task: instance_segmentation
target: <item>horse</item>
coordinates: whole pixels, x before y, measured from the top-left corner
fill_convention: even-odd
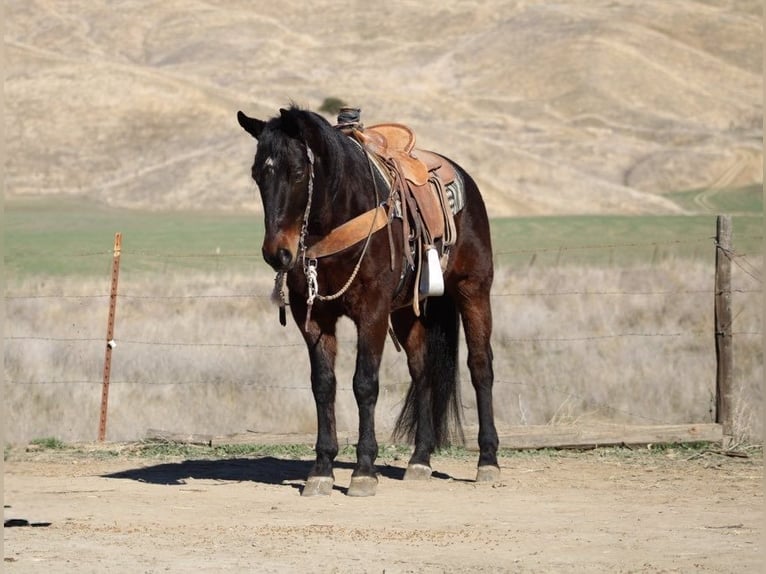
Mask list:
[[[372,169],[370,157],[356,141],[322,116],[293,104],[268,120],[259,120],[238,111],[238,124],[258,142],[250,174],[260,192],[265,223],[262,256],[277,273],[277,287],[306,343],[311,369],[311,387],[316,406],[317,428],[314,462],[300,495],[329,495],[334,487],[333,463],[338,453],[335,411],[336,386],[335,363],[337,349],[336,324],[345,315],[356,327],[357,339],[353,392],[358,407],[358,443],[348,496],[374,496],[378,485],[375,412],[379,389],[379,366],[388,334],[405,351],[411,382],[394,428],[394,437],[415,444],[403,479],[424,480],[431,476],[431,454],[462,436],[458,372],[459,329],[462,321],[468,353],[467,362],[476,396],[479,421],[477,483],[499,480],[498,437],[494,421],[490,291],[493,279],[493,260],[488,213],[476,183],[461,166],[441,154],[464,181],[464,207],[453,216],[456,238],[443,273],[443,294],[424,297],[422,312],[412,307],[415,276],[411,262],[414,248],[403,230],[404,221],[379,170]],[[366,229],[360,240],[320,259],[311,258],[311,249],[359,216],[377,212],[384,224]]]

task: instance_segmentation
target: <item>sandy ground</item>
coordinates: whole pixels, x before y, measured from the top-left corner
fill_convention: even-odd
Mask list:
[[[428,482],[402,482],[405,460],[379,459],[381,474],[377,497],[362,499],[345,497],[352,467],[347,459],[338,463],[335,489],[330,497],[306,499],[298,495],[310,462],[273,457],[214,460],[149,459],[121,455],[109,460],[90,454],[12,453],[5,462],[4,488],[5,518],[30,526],[4,527],[4,572],[333,572],[577,572],[600,573],[635,572],[762,572],[763,457],[733,458],[719,453],[675,450],[654,452],[620,449],[555,453],[520,453],[502,458],[502,482],[492,485],[476,485],[474,460],[440,457],[434,461],[435,476]]]

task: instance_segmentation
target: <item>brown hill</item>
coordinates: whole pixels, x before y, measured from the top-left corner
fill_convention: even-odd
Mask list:
[[[751,0],[584,0],[552,3],[543,0],[362,3],[354,10],[331,0],[266,2],[240,0],[81,2],[14,0],[5,4],[7,194],[76,194],[116,206],[144,208],[258,209],[257,191],[248,178],[254,143],[236,124],[237,109],[265,118],[292,101],[315,110],[329,96],[363,107],[364,122],[399,121],[415,127],[421,146],[446,152],[472,172],[482,188],[492,215],[582,213],[671,213],[681,211],[665,194],[674,190],[714,186],[727,187],[762,181],[762,2]]]

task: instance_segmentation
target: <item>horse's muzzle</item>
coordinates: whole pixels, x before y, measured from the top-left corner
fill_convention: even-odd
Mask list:
[[[275,251],[270,251],[264,246],[262,249],[262,253],[265,261],[276,271],[287,271],[294,265],[294,258],[293,254],[289,249],[282,247],[277,248]]]
[[[262,246],[262,254],[265,260],[275,271],[279,272],[288,271],[295,265],[299,248],[300,232],[301,228],[299,223],[287,226],[274,226],[276,230],[272,230],[267,223],[267,227]]]

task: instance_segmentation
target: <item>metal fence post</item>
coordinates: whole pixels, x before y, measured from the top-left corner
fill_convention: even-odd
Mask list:
[[[105,440],[107,420],[107,414],[112,352],[115,346],[114,335],[119,270],[121,250],[121,232],[116,232],[114,240],[114,245],[109,309],[106,342],[105,359],[104,363],[102,393],[98,439],[100,443]]]

